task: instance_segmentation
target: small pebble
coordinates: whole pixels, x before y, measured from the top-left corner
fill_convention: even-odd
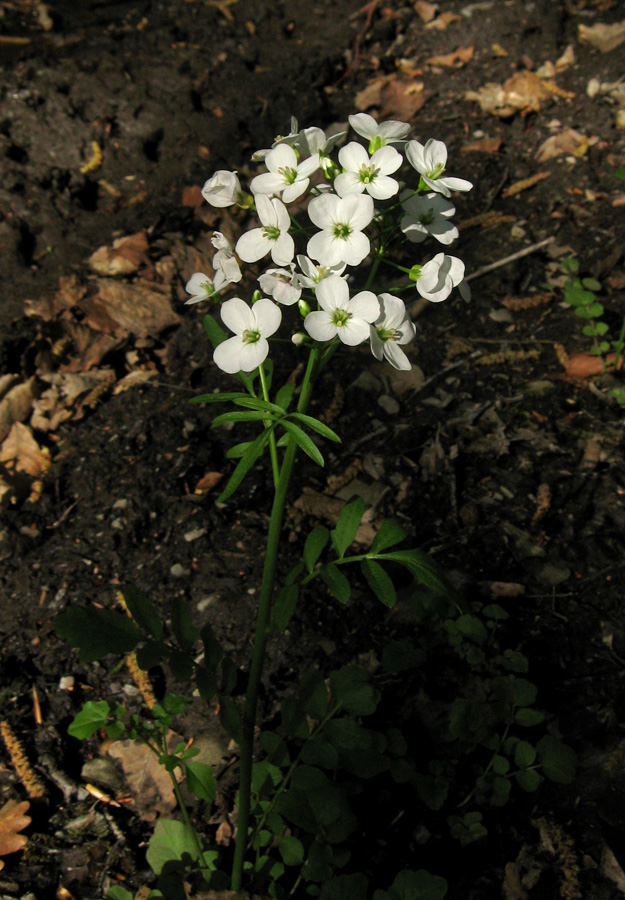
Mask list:
[[[387,395],[381,395],[377,401],[379,406],[389,415],[397,415],[400,410],[400,406],[396,399]]]
[[[175,577],[181,577],[185,575],[185,570],[181,563],[175,563],[170,569],[170,574]]]

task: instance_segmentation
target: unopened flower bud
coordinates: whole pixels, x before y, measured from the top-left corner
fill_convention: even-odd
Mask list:
[[[252,208],[254,204],[254,199],[253,195],[247,192],[241,190],[238,194],[236,204],[239,208],[247,210]]]
[[[251,300],[252,304],[256,303],[257,302],[261,299],[262,295],[260,290],[255,290],[252,296]]]
[[[306,317],[310,312],[310,307],[308,303],[303,299],[299,299],[298,306],[299,310],[302,317]]]
[[[293,334],[292,339],[291,337],[292,343],[296,346],[300,346],[305,343],[307,339],[307,335],[301,332],[296,332],[298,333]]]
[[[413,282],[417,282],[421,274],[422,266],[418,265],[413,265],[409,273],[409,279]]]

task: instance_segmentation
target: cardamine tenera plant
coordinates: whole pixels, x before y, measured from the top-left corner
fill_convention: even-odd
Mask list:
[[[240,748],[235,845],[229,879],[216,849],[206,849],[201,827],[187,809],[189,793],[209,804],[215,800],[214,770],[196,760],[193,745],[167,746],[167,733],[173,717],[184,710],[188,698],[170,693],[146,715],[131,714],[119,703],[88,701],[70,727],[70,734],[85,739],[104,727],[109,737],[137,737],[150,746],[170,773],[183,821],[159,819],[146,858],[159,878],[151,898],[182,899],[193,870],[215,889],[250,890],[276,898],[318,896],[323,900],[364,900],[368,895],[368,876],[350,865],[361,781],[387,774],[398,784],[409,782],[424,805],[438,811],[452,794],[458,754],[480,752],[469,789],[454,800],[448,828],[464,845],[487,833],[477,805],[505,803],[513,780],[526,790],[535,790],[544,775],[561,781],[571,778],[571,752],[549,736],[535,746],[514,736],[514,728],[536,726],[545,717],[532,708],[536,688],[517,674],[527,671],[527,660],[515,650],[501,652],[495,633],[508,614],[497,605],[470,612],[461,608],[431,560],[421,550],[400,548],[407,535],[395,519],[384,520],[368,550],[350,554],[366,505],[356,496],[345,505],[333,531],[318,524],[305,540],[302,559],[289,568],[281,538],[286,501],[298,451],[323,466],[322,442],[341,440],[333,430],[308,412],[316,383],[335,354],[368,343],[375,358],[403,371],[412,367],[403,349],[416,334],[402,297],[415,294],[435,304],[448,298],[455,287],[466,295],[463,262],[444,251],[458,237],[451,194],[471,190],[471,182],[446,174],[447,149],[440,140],[411,140],[409,125],[395,120],[380,123],[363,113],[348,117],[353,139],[343,132],[328,137],[320,128],[291,126],[291,133],[253,156],[264,168],[244,191],[236,172],[218,171],[204,184],[203,196],[214,208],[239,206],[242,226],[252,215],[252,226],[232,245],[222,233],[214,233],[213,276],[196,272],[186,285],[190,304],[206,302],[222,321],[207,313],[204,324],[217,366],[238,381],[238,389],[201,395],[192,402],[227,405],[212,426],[244,423],[258,427],[256,436],[232,446],[226,455],[237,463],[218,501],[230,499],[252,467],[267,453],[274,489],[247,689],[242,706],[233,696],[237,669],[224,654],[209,622],[198,630],[185,604],[175,598],[166,624],[146,595],[136,586],[123,590],[125,611],[71,608],[56,618],[57,631],[80,649],[83,662],[133,650],[143,671],[165,661],[174,679],[188,683],[209,704],[218,704],[220,720]],[[282,702],[282,726],[258,734],[257,710],[267,639],[272,629],[285,630],[302,592],[321,580],[340,604],[350,600],[349,573],[356,567],[382,605],[393,608],[397,596],[390,572],[402,566],[419,586],[415,609],[426,638],[417,645],[405,639],[388,646],[382,661],[387,680],[423,664],[434,649],[481,670],[480,678],[491,682],[481,707],[460,695],[449,711],[447,733],[428,736],[455,749],[430,760],[420,772],[398,727],[376,732],[362,721],[375,712],[382,693],[368,670],[350,664],[324,678],[315,668],[303,673],[298,694]],[[373,900],[436,900],[446,893],[443,877],[401,867],[387,891],[374,884]],[[274,386],[270,344],[280,339],[303,364],[301,382]],[[407,268],[399,263],[397,250],[416,249],[429,238],[444,248]],[[237,295],[223,299],[243,278],[241,263],[259,284],[247,301]],[[133,896],[118,884],[107,895],[122,900]],[[288,572],[277,587],[278,570]]]

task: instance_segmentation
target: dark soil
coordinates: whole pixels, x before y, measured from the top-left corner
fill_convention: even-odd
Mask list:
[[[21,414],[44,455],[26,471],[5,455],[0,463],[0,718],[12,725],[46,790],[33,806],[28,848],[7,858],[0,880],[2,897],[96,896],[122,876],[133,891],[149,878],[140,848],[151,832],[131,811],[107,807],[115,831],[68,833],[66,825],[97,802],[76,793],[88,751],[65,733],[85,699],[134,697],[128,674],[115,671],[116,659],[85,667],[53,631],[53,617],[73,603],[113,606],[119,585],[136,583],[166,609],[174,595],[186,598],[198,623],[209,619],[242,672],[247,666],[271,492],[269,470],[256,471],[228,504],[215,504],[216,492],[195,490],[206,475],[228,473],[231,433],[209,430],[213,410],[186,402],[195,394],[232,385],[213,365],[197,306],[183,306],[185,280],[209,258],[211,232],[232,229],[233,219],[198,202],[199,187],[218,168],[254,174],[251,153],[287,130],[293,114],[302,126],[341,123],[360,105],[380,118],[408,119],[405,105],[423,81],[425,102],[412,116],[414,137],[447,142],[450,172],[475,183],[471,194],[456,199],[461,238],[453,249],[471,273],[547,239],[552,243],[472,280],[472,302],[456,298],[423,311],[412,355],[415,380],[408,385],[373,363],[368,348],[342,357],[325,377],[312,414],[334,408],[331,423],[344,442],[326,451],[326,470],[302,461],[295,480],[284,545],[294,557],[313,524],[302,488],[332,495],[355,474],[375,499],[374,521],[392,514],[471,597],[502,602],[510,612],[512,641],[526,654],[551,731],[577,750],[581,766],[573,786],[549,786],[499,811],[491,821],[491,841],[477,849],[424,840],[418,814],[393,838],[404,857],[380,854],[380,888],[393,880],[388,867],[425,868],[449,878],[451,898],[617,898],[625,889],[625,782],[623,771],[625,697],[623,408],[608,395],[618,378],[572,378],[564,357],[592,349],[578,318],[563,304],[561,258],[577,257],[581,273],[599,278],[611,338],[617,338],[625,312],[621,183],[613,174],[623,164],[624,132],[616,127],[616,102],[609,94],[587,95],[590,78],[613,84],[622,74],[622,47],[604,53],[578,40],[579,26],[623,19],[619,2],[521,2],[473,4],[449,0],[438,10],[461,15],[443,30],[427,29],[411,3],[395,0],[381,4],[175,0],[85,0],[81,3],[1,1],[0,191],[3,298],[0,307],[0,389],[30,384]],[[330,669],[369,657],[403,627],[359,590],[348,608],[319,592],[300,606],[288,632],[271,640],[263,714],[270,721],[281,698],[307,665]],[[136,328],[107,323],[90,301],[101,284],[86,260],[101,246],[141,232],[146,240],[136,267],[127,277],[104,279],[165,304],[165,313]],[[464,93],[558,60],[570,43],[576,60],[555,75],[559,93],[501,119],[486,112]],[[519,881],[539,847],[540,821],[549,821],[568,842],[573,876],[556,851],[534,880]],[[587,136],[582,148],[540,162],[535,156],[547,138],[568,128]],[[27,797],[4,749],[0,761],[0,802]],[[362,100],[362,90],[383,78],[403,78],[412,91]],[[427,65],[425,60],[473,45],[475,54],[464,67]],[[186,739],[206,727],[200,711],[181,724]],[[277,358],[277,380],[294,370],[298,360],[286,352]],[[549,175],[508,197],[506,189],[543,171]],[[418,742],[417,723],[404,710],[402,728]],[[89,169],[95,141],[103,158]],[[41,706],[41,723],[34,717],[33,690]],[[121,382],[130,373],[143,373],[145,381]],[[59,683],[74,678],[72,692]]]

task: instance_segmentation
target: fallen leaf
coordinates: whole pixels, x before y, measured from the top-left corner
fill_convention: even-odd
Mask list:
[[[71,309],[86,293],[86,286],[82,284],[76,276],[66,276],[59,278],[59,290],[51,297],[43,297],[37,300],[25,300],[25,312],[27,316],[37,316],[49,321],[65,310]]]
[[[29,415],[32,408],[35,390],[35,379],[31,378],[28,382],[22,383],[12,387],[0,401],[0,442],[8,435],[14,423],[24,421]]]
[[[13,800],[9,800],[0,809],[0,857],[23,849],[29,839],[25,836],[18,833],[31,824],[31,818],[25,814],[28,810],[30,804],[26,801],[20,802]],[[0,870],[4,864],[0,859]]]
[[[117,740],[108,749],[108,755],[119,761],[122,767],[128,787],[134,799],[136,811],[144,821],[154,821],[159,814],[166,815],[172,812],[176,806],[176,800],[170,776],[165,768],[158,761],[158,756],[148,747],[140,741]],[[180,736],[170,731],[167,740],[167,747],[170,752],[181,740]]]
[[[436,65],[450,67],[460,68],[472,59],[474,52],[474,46],[463,48],[459,48],[455,51],[449,54],[430,57],[425,60],[426,64],[436,66]]]
[[[185,207],[197,208],[202,206],[204,202],[200,187],[196,185],[184,187],[182,195],[182,206]]]
[[[293,504],[294,508],[306,515],[310,515],[318,519],[324,520],[335,527],[345,502],[317,492],[310,488],[304,488],[301,496]],[[372,542],[377,531],[367,520],[367,513],[366,511],[355,538],[355,543],[368,547]]]
[[[522,114],[539,111],[542,105],[560,90],[546,84],[534,72],[522,71],[516,73],[502,85],[494,83],[487,83],[475,91],[468,91],[465,95],[465,99],[478,101],[483,111],[502,117],[509,117],[520,111]]]
[[[578,38],[581,43],[587,43],[602,52],[608,52],[614,49],[625,41],[625,19],[624,21],[610,25],[599,23],[592,26],[578,25]]]
[[[194,495],[203,495],[213,489],[223,477],[223,473],[217,472],[209,472],[200,479],[196,485],[194,491]]]
[[[598,374],[602,372],[604,368],[604,363],[602,358],[588,353],[576,353],[568,356],[566,367],[566,372],[569,377],[576,378],[587,378]]]
[[[128,275],[136,272],[141,265],[148,263],[147,250],[148,246],[147,237],[144,230],[134,235],[116,239],[111,247],[102,246],[91,255],[88,262],[92,270],[101,275],[110,276]]]
[[[417,0],[414,6],[415,10],[423,22],[427,24],[433,20],[436,14],[439,4],[433,4],[426,1],[428,0]]]
[[[604,843],[602,856],[601,871],[603,875],[611,880],[617,887],[621,893],[625,894],[625,875],[614,854],[610,847]]]
[[[569,44],[562,55],[556,60],[555,66],[556,70],[562,70],[570,66],[575,64],[576,60],[573,45]]]
[[[434,20],[425,25],[425,28],[437,30],[445,30],[451,22],[461,20],[461,16],[452,12],[444,12]]]
[[[180,319],[173,309],[169,299],[161,291],[150,289],[144,285],[98,279],[98,293],[81,301],[80,308],[85,314],[87,324],[94,330],[115,334],[133,334],[138,337],[158,336],[163,330],[179,323]]]
[[[536,160],[541,163],[550,159],[563,155],[571,155],[579,157],[586,153],[589,145],[586,136],[570,128],[566,128],[558,134],[550,137],[540,146],[536,154]]]
[[[360,111],[365,111],[373,107],[379,107],[381,117],[410,121],[416,113],[425,103],[427,98],[423,91],[424,83],[397,77],[396,72],[376,79],[356,95],[355,106]]]
[[[481,140],[464,145],[461,149],[461,152],[472,152],[495,153],[500,149],[502,141],[501,138],[497,137],[491,138],[486,137]]]
[[[491,44],[492,51],[495,58],[504,58],[509,55],[507,51],[498,43]]]
[[[34,438],[29,427],[17,421],[12,427],[8,436],[0,446],[0,463],[11,463],[11,468],[37,478],[49,467],[49,456],[43,451]]]

